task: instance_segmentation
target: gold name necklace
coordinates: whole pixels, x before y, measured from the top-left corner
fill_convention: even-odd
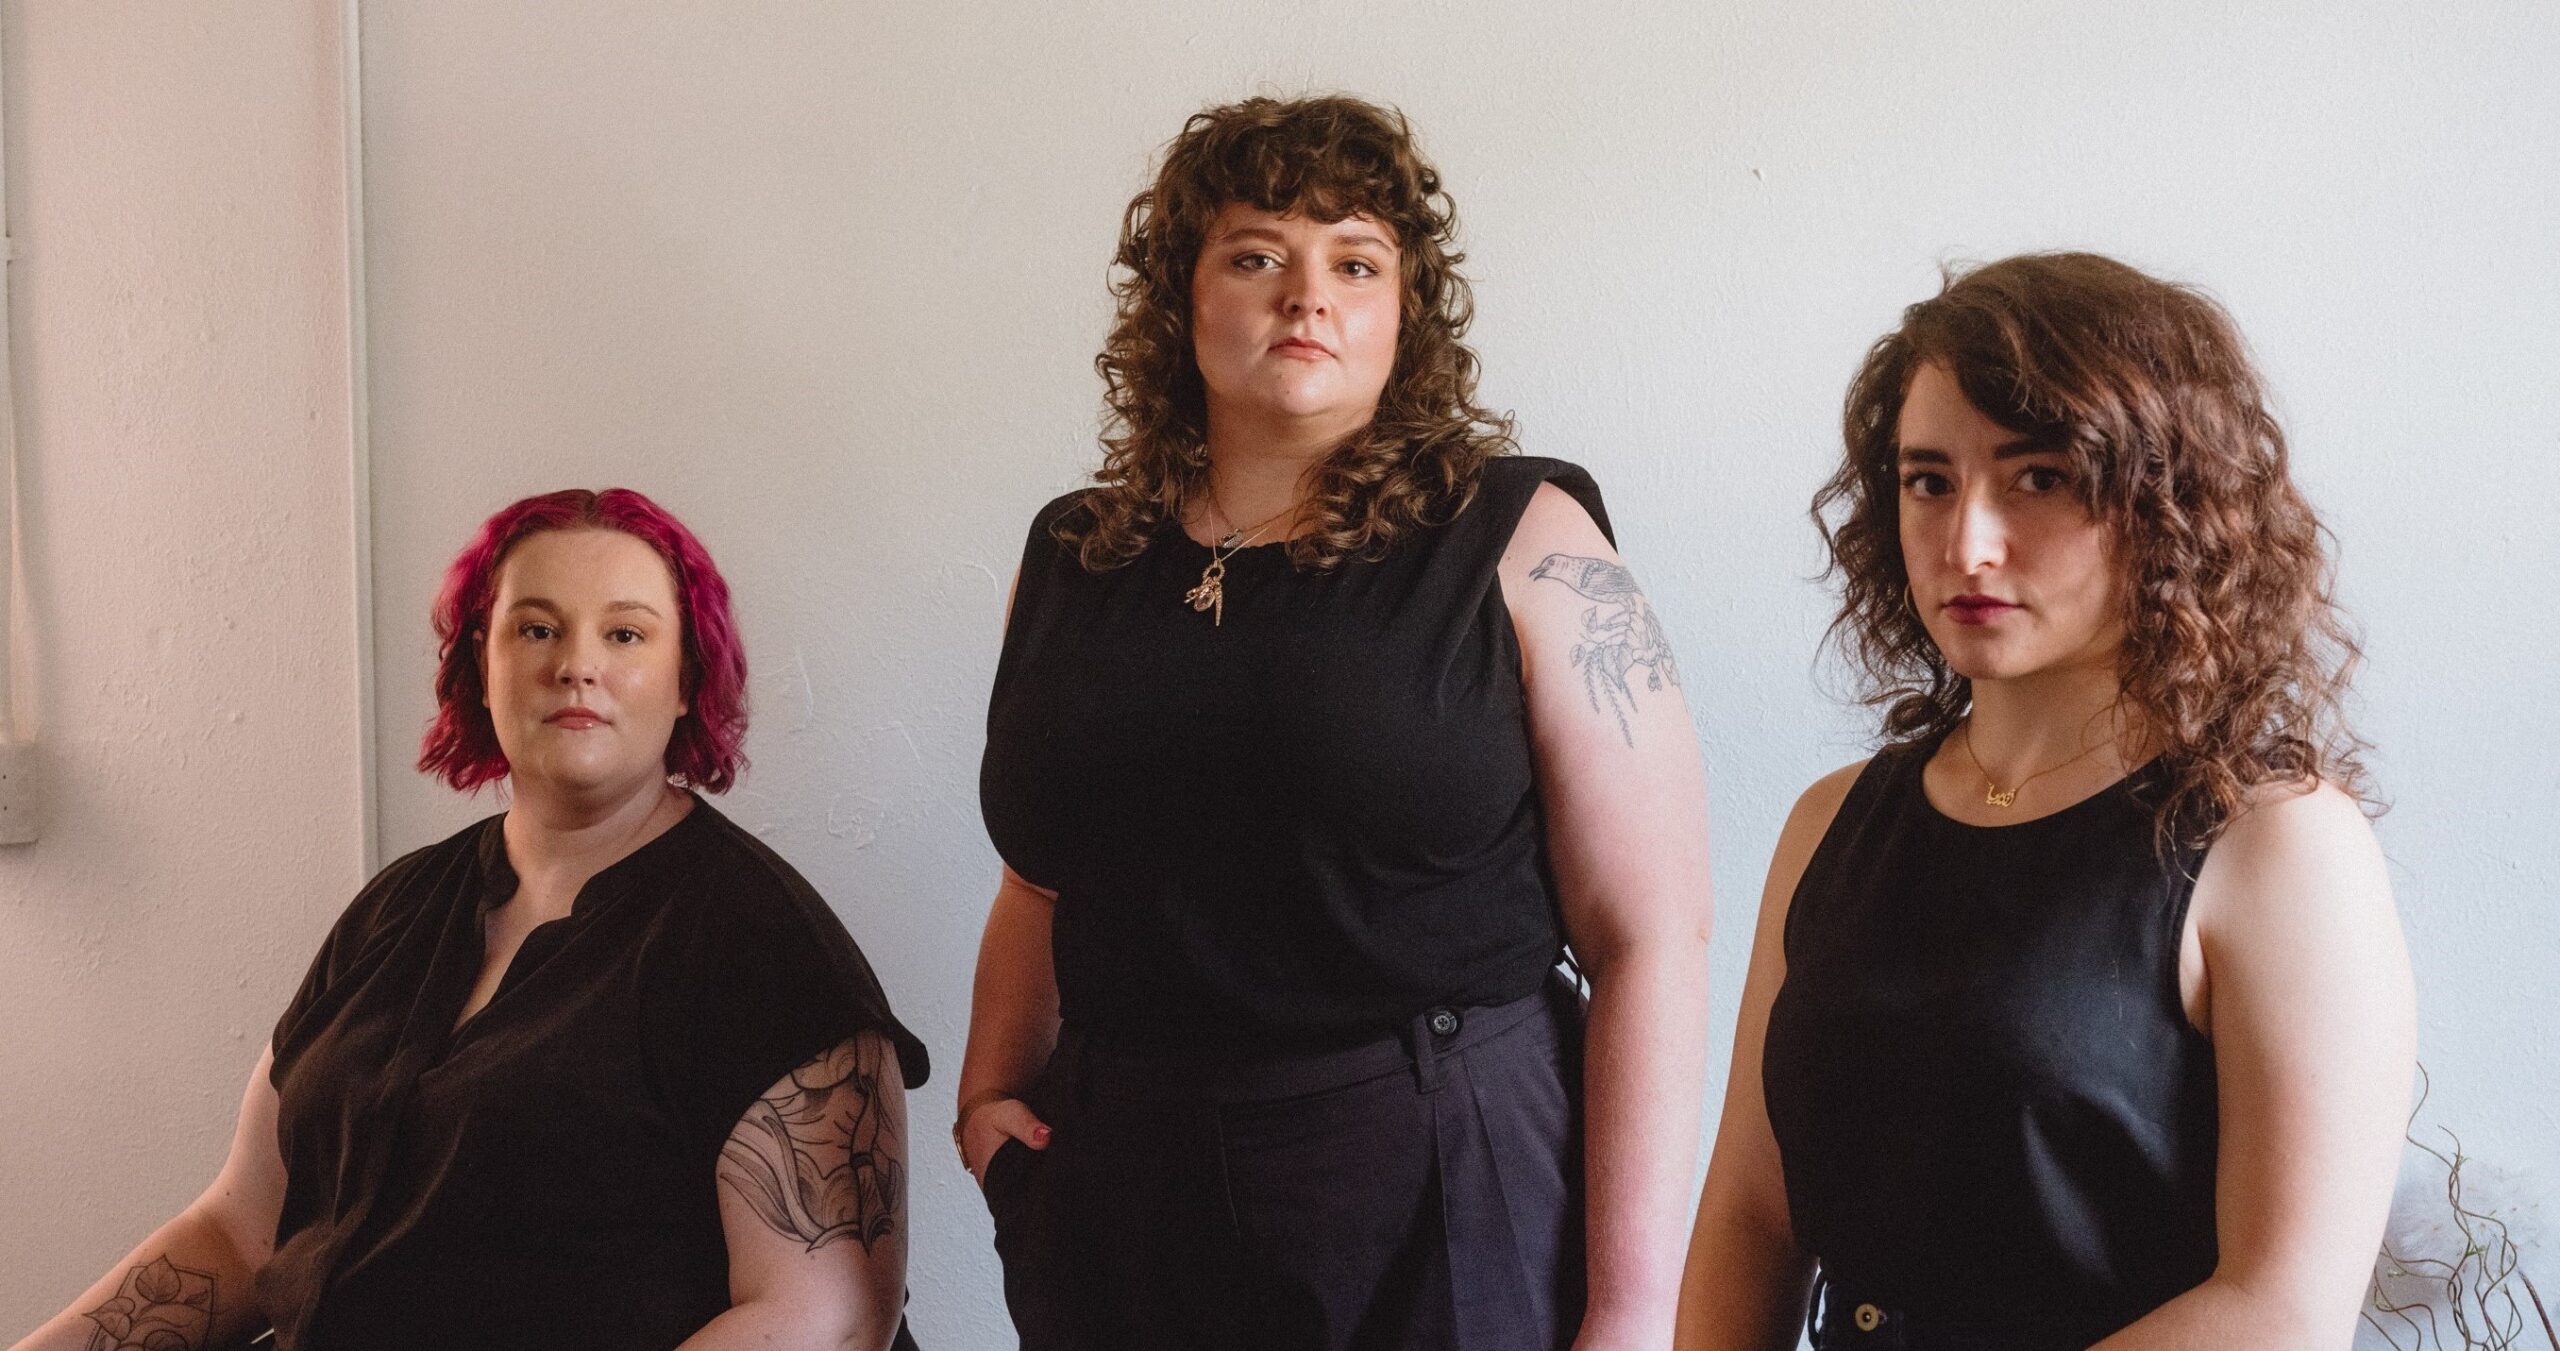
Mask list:
[[[1985,784],[1984,804],[1998,808],[2012,808],[2024,787],[2035,779],[2075,764],[2092,754],[2107,743],[2103,741],[2093,744],[2070,758],[2031,774],[2006,791],[1999,789],[1973,749],[1970,718],[1962,727],[1964,751]]]
[[[1254,527],[1249,535],[1242,531],[1232,529],[1210,548],[1212,556],[1197,585],[1185,593],[1184,602],[1195,612],[1213,612],[1213,627],[1223,626],[1223,582],[1227,560],[1237,552],[1257,541],[1274,522],[1296,510],[1296,503],[1275,513]],[[1218,520],[1223,522],[1229,519],[1217,500],[1213,483],[1208,489],[1209,503]]]

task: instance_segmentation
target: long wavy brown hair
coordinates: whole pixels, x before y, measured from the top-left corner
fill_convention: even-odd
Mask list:
[[[2233,321],[2210,297],[2092,253],[2026,255],[1946,275],[1940,294],[1906,309],[1901,326],[1872,346],[1844,401],[1844,461],[1812,500],[1842,600],[1829,634],[1862,678],[1864,702],[1882,708],[1888,744],[1927,744],[1953,731],[1971,707],[1970,681],[1950,669],[1910,606],[1899,532],[1898,419],[1914,374],[1926,363],[1943,364],[1978,411],[2005,428],[2067,452],[2082,504],[2113,533],[2123,575],[2119,680],[2124,703],[2160,749],[2169,783],[2157,808],[2163,846],[2207,844],[2257,786],[2330,780],[2376,810],[2361,755],[2369,747],[2349,729],[2341,704],[2361,648],[2335,603],[2325,530],[2289,476],[2287,444]]]
[[[1254,98],[1196,113],[1166,149],[1156,179],[1125,210],[1116,258],[1117,319],[1095,364],[1106,385],[1105,458],[1081,504],[1054,527],[1090,570],[1104,570],[1133,560],[1163,523],[1181,520],[1192,494],[1205,491],[1206,390],[1195,360],[1191,323],[1193,275],[1211,223],[1230,202],[1330,223],[1359,214],[1393,230],[1402,257],[1397,353],[1374,418],[1313,470],[1302,518],[1312,527],[1288,545],[1296,565],[1326,570],[1351,557],[1378,557],[1403,533],[1452,517],[1472,499],[1486,458],[1515,449],[1510,420],[1476,404],[1477,358],[1462,340],[1474,316],[1471,288],[1461,272],[1454,207],[1400,112],[1342,95],[1288,100]]]

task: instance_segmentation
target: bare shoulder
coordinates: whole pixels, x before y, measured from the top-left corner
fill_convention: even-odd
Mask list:
[[[1501,564],[1505,572],[1525,572],[1536,568],[1553,553],[1617,562],[1617,553],[1583,504],[1553,482],[1544,482],[1537,487],[1515,528]]]
[[[2326,780],[2307,784],[2263,784],[2254,789],[2208,850],[2205,869],[2255,873],[2268,869],[2289,870],[2297,868],[2334,869],[2368,860],[2379,865],[2378,845],[2370,823],[2357,799]]]
[[[2356,798],[2324,780],[2313,784],[2267,784],[2255,789],[2208,849],[2199,873],[2194,902],[2200,929],[2230,932],[2272,926],[2288,929],[2333,922],[2357,916],[2386,917],[2391,908],[2387,865],[2372,826]]]

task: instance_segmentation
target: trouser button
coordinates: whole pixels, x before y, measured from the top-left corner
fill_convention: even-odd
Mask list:
[[[1454,1035],[1460,1030],[1461,1020],[1458,1014],[1448,1009],[1436,1009],[1431,1011],[1428,1017],[1428,1025],[1433,1034],[1444,1037]]]

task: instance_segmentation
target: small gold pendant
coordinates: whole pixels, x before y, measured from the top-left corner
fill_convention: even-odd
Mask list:
[[[1214,560],[1204,571],[1200,583],[1185,594],[1185,600],[1194,612],[1213,612],[1213,626],[1222,626],[1223,614],[1223,562]]]
[[[1986,780],[1985,797],[1986,805],[2002,808],[2013,807],[2020,789],[2012,789],[2005,792],[1999,791]]]

